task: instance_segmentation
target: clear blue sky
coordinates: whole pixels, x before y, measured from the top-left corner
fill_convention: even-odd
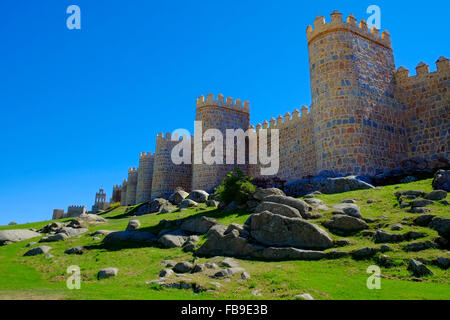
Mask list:
[[[413,71],[419,61],[429,63],[431,71],[435,70],[435,62],[441,55],[450,56],[449,48],[448,15],[450,8],[448,1],[279,1],[209,0],[205,1],[97,0],[1,0],[0,5],[0,100],[1,114],[0,201],[1,205],[0,224],[32,222],[51,218],[52,208],[65,208],[72,204],[92,206],[96,191],[102,186],[110,197],[113,184],[119,183],[127,176],[127,168],[138,165],[139,151],[154,151],[156,134],[179,128],[192,130],[195,113],[195,99],[201,94],[218,93],[251,101],[251,120],[254,124],[310,103],[309,69],[305,29],[319,13],[329,21],[330,12],[337,8],[345,16],[353,12],[357,19],[368,18],[366,8],[373,3],[381,7],[383,28],[391,33],[397,67],[402,65]],[[66,28],[66,8],[72,4],[80,5],[83,29],[72,32]]]

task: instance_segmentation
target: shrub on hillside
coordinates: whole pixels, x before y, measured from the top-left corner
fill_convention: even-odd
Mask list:
[[[251,183],[252,179],[244,174],[239,168],[235,167],[233,171],[229,173],[225,179],[223,179],[222,184],[218,186],[215,190],[217,194],[218,200],[225,203],[229,203],[233,201],[239,204],[243,204],[247,202],[250,198],[252,193],[256,190],[256,186]]]
[[[116,202],[118,203],[111,204],[108,209],[109,210],[111,210],[117,208],[121,206],[120,202]]]

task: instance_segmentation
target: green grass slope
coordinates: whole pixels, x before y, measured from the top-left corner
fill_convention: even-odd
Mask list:
[[[107,249],[101,245],[101,241],[87,234],[96,230],[124,230],[130,218],[125,213],[125,207],[119,207],[103,215],[109,223],[92,226],[89,233],[61,242],[46,244],[52,247],[51,253],[54,257],[48,260],[44,256],[22,257],[29,248],[25,246],[34,239],[0,247],[0,299],[225,299],[229,300],[252,299],[291,299],[298,294],[309,293],[316,299],[450,299],[450,276],[448,272],[432,265],[428,266],[435,275],[417,279],[407,270],[407,259],[412,258],[434,259],[439,256],[450,256],[445,250],[431,249],[419,252],[405,252],[399,249],[406,243],[390,244],[395,251],[384,253],[395,261],[395,267],[381,269],[381,290],[369,290],[365,284],[369,275],[366,270],[370,266],[376,264],[374,260],[356,261],[350,258],[334,260],[273,262],[237,260],[252,276],[248,281],[211,279],[201,274],[188,275],[197,282],[212,287],[211,282],[219,282],[221,286],[213,291],[195,293],[191,290],[167,289],[145,283],[157,279],[162,268],[160,264],[163,260],[194,261],[193,253],[185,253],[180,249],[163,249],[156,247],[143,247]],[[431,179],[412,183],[333,195],[322,195],[318,197],[330,207],[344,199],[354,199],[360,207],[364,217],[378,219],[369,225],[371,230],[382,229],[392,233],[390,226],[400,223],[404,218],[418,216],[399,208],[394,193],[400,190],[414,190],[431,191]],[[162,220],[174,220],[203,215],[214,217],[222,224],[228,225],[234,222],[242,225],[250,214],[242,211],[224,213],[214,209],[203,207],[161,215],[145,215],[138,218],[142,225],[141,230],[157,233],[163,228],[158,224]],[[81,268],[82,281],[80,290],[70,290],[66,288],[67,268],[75,264]],[[380,247],[370,239],[358,235],[346,238],[352,240],[352,245],[338,250],[349,251],[367,246]],[[96,280],[97,272],[104,267],[119,267],[119,276],[104,280]],[[411,230],[427,233],[427,237],[416,241],[432,240],[439,235],[431,229],[405,225],[401,233]],[[449,206],[437,203],[429,207],[434,215],[450,217]],[[80,245],[90,248],[84,255],[65,255],[64,250]],[[40,228],[49,222],[32,223],[33,224],[0,227],[0,229]],[[323,217],[315,222],[319,224],[332,216],[331,211],[322,212]],[[198,258],[195,262],[210,261],[214,259]],[[256,296],[251,293],[257,289],[262,295]],[[333,235],[334,240],[343,238]]]

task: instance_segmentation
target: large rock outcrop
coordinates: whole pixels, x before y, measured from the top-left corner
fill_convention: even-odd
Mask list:
[[[237,230],[232,230],[229,232],[225,232],[229,229],[226,226],[216,225],[208,231],[207,240],[199,249],[195,251],[196,254],[202,256],[228,256],[244,258],[261,258],[264,247],[259,245],[249,243],[247,238],[242,237]]]
[[[109,234],[103,239],[103,243],[110,245],[118,245],[122,243],[128,243],[126,242],[137,243],[146,243],[155,241],[158,239],[153,234],[148,232],[134,231],[120,231],[118,232],[113,232]]]
[[[44,234],[51,233],[55,233],[62,228],[66,226],[64,223],[58,222],[53,222],[46,225],[41,229],[38,231],[41,233],[46,233]]]
[[[174,232],[172,233],[168,233],[161,236],[158,240],[159,243],[165,248],[171,248],[182,247],[185,242],[186,242],[187,236],[187,235],[178,232]]]
[[[52,242],[56,242],[63,241],[69,238],[68,237],[65,233],[58,233],[56,234],[51,235],[44,237],[43,237],[38,241],[41,243]]]
[[[339,235],[348,235],[353,234],[368,228],[368,226],[366,222],[360,219],[351,216],[343,215],[335,215],[332,219],[328,221],[323,223],[324,226],[329,229],[333,232]]]
[[[358,205],[350,203],[343,203],[332,206],[336,213],[341,213],[339,214],[351,216],[357,218],[362,218],[362,214],[361,213],[360,208]]]
[[[419,277],[428,276],[433,274],[433,272],[421,262],[417,260],[413,259],[410,259],[409,263],[408,270],[412,271],[413,275],[417,277]]]
[[[15,230],[1,230],[0,233],[0,245],[2,245],[8,243],[12,243],[30,239],[33,238],[41,236],[41,234],[30,230],[24,229],[17,229]]]
[[[436,217],[430,222],[429,227],[433,229],[438,232],[439,235],[447,239],[448,240],[450,240],[450,218],[446,218]]]
[[[143,204],[137,208],[135,212],[134,211],[134,215],[139,216],[147,214],[156,213],[160,212],[163,208],[167,207],[171,206],[170,205],[169,201],[163,198],[157,198],[150,202]]]
[[[68,238],[76,236],[87,232],[89,230],[86,228],[78,228],[64,227],[57,231],[57,234],[65,234]]]
[[[424,196],[425,199],[436,201],[442,200],[446,198],[447,196],[447,191],[441,190],[435,190],[431,192]]]
[[[406,233],[402,234],[394,233],[389,233],[383,230],[379,230],[374,234],[373,239],[374,243],[396,243],[406,241],[410,241],[422,238],[426,236],[426,234],[420,232],[414,231],[410,231]]]
[[[436,172],[436,173],[432,183],[433,189],[438,190],[444,190],[448,192],[450,192],[450,170],[440,170]]]
[[[288,247],[292,247],[300,249],[323,250],[333,247],[333,241],[327,232],[315,225],[302,219],[284,217],[267,211],[262,213],[252,215],[245,224],[249,226],[249,231],[252,238],[256,240],[257,242],[267,246]]]
[[[186,199],[182,200],[179,206],[180,209],[184,209],[193,207],[197,207],[198,205],[198,203],[190,199]]]
[[[209,217],[205,217],[203,216],[201,217],[188,219],[181,224],[180,229],[185,232],[191,234],[206,234],[212,226],[213,226],[217,223],[215,219]]]
[[[112,277],[114,277],[118,275],[119,270],[120,269],[116,268],[108,267],[110,268],[105,268],[99,271],[97,275],[97,277],[99,280],[102,279],[106,279]]]
[[[209,195],[206,191],[202,190],[194,190],[185,198],[193,201],[197,203],[205,203],[208,199]]]
[[[328,257],[326,253],[320,251],[304,250],[291,247],[267,247],[250,241],[247,237],[247,232],[242,232],[242,228],[234,226],[227,227],[220,225],[216,225],[209,230],[207,237],[207,241],[196,251],[196,255],[209,257],[220,256],[229,256],[241,258],[249,258],[273,261],[296,260],[318,260]]]
[[[286,184],[285,188],[286,194],[290,196],[297,197],[303,196],[315,191],[319,191],[325,194],[333,194],[346,192],[351,191],[368,189],[372,189],[375,187],[368,183],[361,180],[354,176],[332,178],[323,176],[319,176],[309,179],[297,180]]]
[[[296,218],[302,218],[302,216],[298,210],[290,206],[289,206],[282,204],[273,202],[263,201],[256,207],[255,212],[259,213],[260,212],[269,211],[275,214],[276,214],[287,217]]]
[[[268,189],[261,188],[257,188],[253,195],[252,195],[254,199],[261,201],[265,198],[269,196],[285,196],[285,194],[282,190],[275,188],[266,188]]]
[[[308,205],[305,201],[291,197],[284,196],[280,195],[272,195],[264,198],[264,202],[265,201],[282,204],[294,208],[299,211],[300,215],[305,219],[308,219],[312,217],[312,207]]]
[[[24,254],[24,256],[34,256],[43,254],[47,254],[51,249],[51,247],[47,246],[41,246],[31,249]]]
[[[309,261],[320,260],[326,258],[327,254],[323,252],[319,251],[303,250],[295,248],[290,247],[284,248],[271,247],[263,249],[263,258],[267,260],[274,261],[297,260],[304,260]]]
[[[102,223],[106,223],[107,221],[106,219],[98,215],[94,214],[82,214],[82,215],[71,221],[70,222],[67,226],[67,227],[76,228],[86,228],[92,225],[94,225]]]
[[[135,219],[131,219],[128,224],[126,228],[126,231],[134,231],[140,228],[141,226],[141,224],[139,220]]]
[[[187,196],[188,198],[189,193],[181,189],[177,189],[169,198],[169,200],[172,204],[177,205],[179,205]]]

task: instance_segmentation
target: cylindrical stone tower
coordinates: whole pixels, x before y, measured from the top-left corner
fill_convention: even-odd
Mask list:
[[[127,204],[127,181],[125,178],[121,187],[121,195],[120,200],[121,206],[126,206]]]
[[[335,173],[373,175],[394,167],[396,162],[405,151],[404,137],[405,137],[404,125],[400,116],[401,108],[394,97],[395,87],[395,66],[389,33],[385,31],[380,35],[378,30],[374,28],[369,32],[366,21],[362,20],[358,26],[355,18],[351,14],[344,23],[340,12],[335,11],[331,15],[331,22],[325,24],[325,18],[319,15],[314,22],[314,29],[308,25],[307,34],[309,53],[312,101],[311,111],[314,125],[313,131],[317,162],[316,174],[323,170],[331,170]]]
[[[117,185],[114,185],[113,187],[113,191],[112,196],[110,200],[111,204],[112,204],[116,203],[121,202],[121,195],[122,189],[121,191],[121,186]]]
[[[173,163],[171,156],[173,147],[181,141],[171,141],[171,133],[167,133],[165,137],[161,132],[157,137],[156,150],[154,156],[154,161],[152,182],[151,195],[151,199],[160,198],[167,198],[179,187],[183,188],[185,191],[190,192],[192,183],[192,164],[182,164],[178,165]]]
[[[149,153],[143,152],[140,155],[140,159],[138,173],[138,178],[136,196],[136,202],[137,204],[149,201],[151,200],[151,195],[153,172],[154,158],[150,151]]]
[[[245,132],[249,127],[250,104],[248,101],[242,102],[239,98],[234,101],[230,96],[225,100],[223,95],[219,94],[216,101],[213,94],[208,94],[206,100],[203,95],[197,99],[196,114],[196,121],[202,121],[202,134],[209,129],[218,129],[223,135],[223,164],[193,164],[193,180],[192,178],[193,189],[199,189],[211,192],[214,188],[220,184],[222,180],[237,165],[227,165],[225,160],[226,158],[226,129],[241,129]],[[238,167],[247,173],[247,165],[239,165]],[[203,150],[211,142],[203,142]]]
[[[128,174],[127,186],[126,195],[126,201],[127,205],[135,205],[136,203],[136,195],[137,187],[138,173],[136,168],[130,168]]]

